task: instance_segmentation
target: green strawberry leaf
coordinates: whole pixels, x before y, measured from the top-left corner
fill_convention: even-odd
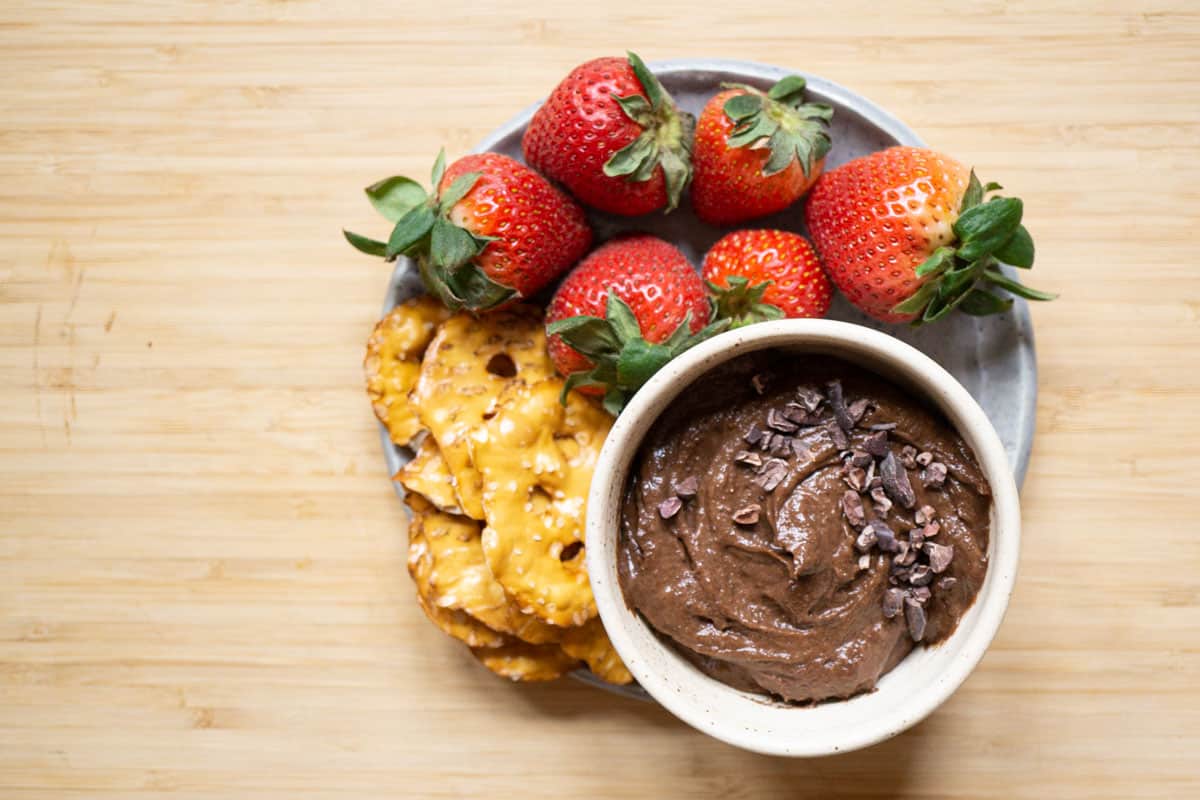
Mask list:
[[[620,342],[628,342],[641,337],[641,329],[636,317],[629,305],[610,288],[606,301],[606,320]]]
[[[628,180],[635,183],[642,182],[650,179],[653,175],[658,164],[654,157],[644,159],[636,171],[626,177]]]
[[[779,307],[769,303],[760,303],[754,309],[751,317],[740,324],[733,320],[731,322],[733,327],[741,327],[742,325],[781,319],[786,316],[785,312]]]
[[[384,255],[390,260],[400,254],[407,254],[427,237],[434,225],[435,217],[433,210],[423,203],[413,208],[397,222],[389,238]]]
[[[917,278],[940,274],[954,265],[955,261],[955,251],[949,247],[939,247],[914,271]]]
[[[797,145],[791,136],[779,128],[768,140],[768,146],[770,154],[762,169],[762,175],[767,176],[774,175],[786,169],[797,155]]]
[[[487,276],[481,268],[474,264],[467,264],[445,275],[445,283],[456,296],[462,298],[463,304],[472,309],[482,311],[494,308],[515,298],[517,294],[512,288],[496,282]]]
[[[445,214],[469,193],[481,176],[481,172],[470,172],[462,175],[455,179],[440,196],[438,201],[440,213]]]
[[[397,222],[414,207],[426,201],[427,195],[423,187],[417,182],[405,177],[393,176],[366,187],[365,192],[372,205],[380,214],[393,223]]]
[[[386,256],[387,246],[385,243],[343,229],[343,235],[348,242],[359,251],[369,255],[384,257]]]
[[[831,121],[835,110],[830,105],[822,103],[808,103],[796,107],[796,111],[800,112],[802,116],[810,120],[819,120],[827,123]]]
[[[757,94],[740,94],[727,99],[723,107],[724,113],[733,121],[738,122],[758,114],[762,109],[762,98]]]
[[[968,264],[960,264],[945,272],[937,282],[939,297],[947,299],[958,294],[974,282],[985,267],[986,259]]]
[[[984,191],[987,192],[1002,190],[1003,186],[998,183],[990,181],[984,186]]]
[[[794,100],[799,100],[806,87],[806,82],[804,78],[794,75],[790,75],[781,79],[771,87],[767,94],[770,99],[787,104]]]
[[[1003,299],[982,289],[971,289],[962,299],[958,308],[965,313],[974,316],[985,316],[1004,312],[1010,309],[1014,302],[1010,299]]]
[[[984,273],[984,280],[995,286],[1025,299],[1037,301],[1050,301],[1056,299],[1059,295],[1034,289],[1009,278],[995,269],[987,269]]]
[[[610,177],[633,175],[643,168],[644,163],[649,162],[653,168],[655,152],[655,143],[653,135],[648,133],[642,133],[634,141],[617,151],[603,166],[604,174]]]
[[[612,387],[606,393],[602,401],[602,405],[606,412],[615,417],[621,413],[628,400],[627,394],[616,387]]]
[[[1011,237],[992,254],[997,260],[1018,268],[1028,269],[1034,265],[1034,243],[1027,229],[1022,225],[1018,225]]]
[[[560,402],[565,405],[567,401],[567,397],[570,391],[579,388],[587,388],[591,387],[600,388],[606,387],[604,383],[592,377],[591,373],[586,371],[578,371],[570,374],[565,378],[563,387],[560,397]]]
[[[938,292],[938,285],[936,281],[931,281],[922,285],[914,294],[891,309],[893,314],[918,314],[922,312]]]
[[[638,336],[626,343],[617,360],[617,370],[618,386],[634,388],[640,387],[647,381],[672,358],[672,352],[662,345],[650,343]]]
[[[786,315],[779,307],[763,302],[763,297],[767,288],[773,283],[769,280],[752,285],[745,276],[732,275],[725,277],[725,287],[710,281],[706,285],[710,293],[713,320],[730,320],[730,327],[738,327],[759,322],[782,318]]]
[[[761,139],[770,137],[779,129],[779,123],[766,115],[760,115],[748,119],[731,133],[727,140],[727,146],[731,148],[738,148],[752,146]]]
[[[788,155],[795,158],[800,164],[805,178],[809,178],[811,170],[815,164],[817,159],[813,157],[814,149],[814,142],[810,139],[803,137],[792,136],[790,143],[794,153]],[[766,175],[766,167],[764,166],[763,174]]]
[[[618,382],[617,376],[616,363],[618,352],[615,352],[610,355],[597,360],[590,373],[594,379],[603,383],[609,386],[616,386]]]
[[[591,360],[595,361],[606,355],[615,355],[621,350],[622,344],[606,319],[590,316],[576,316],[562,319],[547,325],[547,335],[559,335],[566,344]]]
[[[653,119],[653,109],[648,100],[640,95],[632,95],[625,97],[618,96],[614,94],[613,98],[619,105],[627,117],[645,128]]]
[[[960,243],[958,254],[964,261],[975,261],[995,251],[1011,237],[1021,221],[1023,207],[1021,199],[996,197],[963,212],[953,225],[953,230]]]
[[[968,186],[963,197],[960,208],[960,214],[979,205],[983,201],[984,190],[973,168],[969,176]]]
[[[444,148],[440,149],[431,173],[431,187],[433,192],[437,193],[439,187],[446,168],[446,160]]]
[[[650,138],[650,147],[649,154],[643,159],[634,172],[627,176],[627,179],[633,182],[643,182],[650,179],[653,175],[660,162],[660,154],[657,142]]]
[[[674,354],[676,355],[709,339],[731,328],[733,322],[728,319],[722,319],[711,322],[699,331],[689,337],[682,347]]]
[[[934,322],[946,316],[957,307],[969,293],[969,283],[954,293],[944,294],[940,292],[929,304],[920,318],[919,324]]]
[[[449,287],[443,273],[435,268],[426,257],[420,257],[416,259],[420,277],[423,284],[430,293],[441,301],[450,311],[457,311],[464,307],[464,300]]]
[[[952,309],[948,308],[945,300],[939,296],[935,296],[925,307],[923,312],[912,323],[914,327],[918,327],[926,323],[934,321],[944,316]]]
[[[813,162],[824,158],[831,149],[832,143],[827,128],[815,121],[809,121],[798,131],[797,136],[811,142],[812,148],[812,158]],[[821,107],[829,110],[830,114],[824,120],[825,125],[829,125],[832,110],[825,106]],[[805,106],[801,108],[812,108],[815,106]]]
[[[563,335],[584,327],[593,323],[607,324],[605,319],[598,317],[587,315],[580,315],[564,318],[548,323],[546,327],[546,331],[548,335]]]
[[[692,312],[689,310],[685,315],[684,319],[680,322],[668,337],[660,343],[670,352],[677,354],[683,350],[690,335],[690,330],[692,318]]]
[[[453,272],[468,262],[479,253],[478,244],[469,232],[453,223],[444,217],[437,217],[433,224],[430,251],[430,258],[435,266],[448,272]]]
[[[678,151],[670,148],[665,148],[660,150],[658,158],[664,174],[665,186],[668,197],[668,203],[663,213],[668,213],[677,207],[684,191],[692,175],[692,169],[690,163],[684,160]]]
[[[671,102],[669,96],[658,80],[646,66],[640,57],[631,51],[627,51],[628,61],[640,83],[652,107],[658,109],[667,103]]]

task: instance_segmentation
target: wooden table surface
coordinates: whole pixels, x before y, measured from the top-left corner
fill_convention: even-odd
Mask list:
[[[797,3],[755,3],[753,11],[649,4],[512,2],[503,13],[480,3],[147,2],[14,3],[0,7],[0,797],[17,798],[659,797],[730,797],[1179,798],[1200,796],[1200,99],[1200,7],[1182,2],[941,2],[891,8],[850,0],[805,13]],[[404,566],[404,515],[382,470],[376,430],[359,382],[360,347],[380,305],[388,270],[345,246],[338,228],[379,228],[359,189],[384,174],[424,174],[440,144],[457,156],[584,59],[633,48],[649,59],[694,56],[758,59],[828,76],[888,107],[928,139],[1022,196],[1039,246],[1036,285],[1065,296],[1034,311],[1041,371],[1037,440],[1023,497],[1025,534],[1020,580],[1004,627],[978,670],[945,706],[908,734],[864,752],[805,762],[745,754],[694,732],[660,709],[568,682],[527,688],[497,682],[421,617]]]

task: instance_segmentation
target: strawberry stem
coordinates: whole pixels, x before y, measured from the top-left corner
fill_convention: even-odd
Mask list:
[[[604,408],[616,416],[639,388],[672,359],[688,349],[729,327],[730,320],[717,320],[693,334],[690,330],[692,319],[690,311],[669,336],[660,343],[648,342],[642,335],[640,326],[631,308],[610,288],[606,301],[604,318],[582,315],[555,321],[547,326],[547,335],[559,335],[563,342],[590,360],[593,366],[588,370],[575,372],[567,376],[562,393],[563,403],[571,389],[584,386],[596,387],[605,389]]]
[[[614,153],[604,165],[603,170],[608,177],[622,177],[631,182],[643,182],[652,178],[658,167],[662,167],[668,198],[666,213],[676,208],[692,174],[690,149],[694,126],[694,118],[678,109],[664,87],[636,54],[628,52],[628,60],[646,95],[613,96],[626,115],[644,130],[634,141]]]
[[[916,277],[927,279],[915,293],[892,308],[893,314],[917,314],[912,324],[917,326],[941,319],[957,308],[968,314],[982,316],[1004,312],[1011,308],[1012,300],[995,294],[989,289],[997,289],[1029,300],[1046,301],[1056,299],[1056,295],[1028,287],[1004,274],[999,267],[1004,264],[1023,269],[1032,269],[1035,253],[1032,237],[1022,224],[1023,204],[1019,198],[995,196],[985,199],[988,193],[1003,188],[995,183],[981,184],[973,169],[953,229],[956,239],[954,245],[937,248],[915,271]]]
[[[513,289],[490,279],[475,261],[495,238],[478,235],[450,220],[450,212],[472,189],[481,177],[479,172],[466,173],[458,177],[440,194],[437,189],[446,171],[445,149],[439,152],[432,171],[432,193],[428,193],[415,181],[397,175],[380,181],[365,189],[368,198],[379,212],[395,224],[386,243],[348,231],[342,231],[348,242],[361,252],[393,261],[401,255],[415,259],[424,287],[453,311],[465,308],[480,311],[494,308],[518,296]]]
[[[817,164],[829,151],[831,143],[827,128],[834,112],[830,106],[817,103],[804,104],[803,99],[806,83],[804,78],[795,75],[783,78],[765,93],[744,84],[728,84],[747,93],[730,97],[723,106],[724,113],[735,125],[727,140],[729,148],[769,148],[770,154],[762,169],[763,176],[773,175],[788,168],[793,162],[798,161],[806,177],[811,176]]]
[[[785,314],[782,309],[772,304],[763,302],[764,293],[773,282],[769,280],[751,286],[749,279],[743,276],[731,275],[726,277],[724,287],[712,281],[705,282],[709,292],[713,319],[726,319],[730,321],[730,327],[735,328],[759,322],[782,318]]]

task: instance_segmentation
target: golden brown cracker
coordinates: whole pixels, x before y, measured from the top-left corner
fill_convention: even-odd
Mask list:
[[[476,318],[467,314],[455,315],[442,324],[427,350],[412,397],[422,423],[434,436],[453,478],[459,505],[468,517],[484,519],[479,474],[471,462],[467,439],[494,412],[499,395],[509,384],[539,382],[555,373],[547,352],[542,314],[537,308],[516,306]]]
[[[482,549],[480,523],[467,517],[452,515],[431,508],[422,512],[421,531],[431,564],[428,574],[428,600],[438,607],[462,611],[494,630],[537,644],[557,641],[562,631],[533,616],[522,613],[509,598],[489,570]]]
[[[621,685],[631,683],[633,679],[614,648],[598,616],[582,626],[564,629],[560,645],[567,654],[586,663],[591,672],[606,682]]]
[[[442,304],[427,295],[406,301],[392,309],[374,328],[368,339],[363,365],[367,390],[375,415],[387,428],[392,442],[406,446],[422,428],[415,410],[410,404],[408,397],[418,378],[421,357],[435,334],[437,325],[451,314]]]
[[[567,654],[556,644],[536,645],[514,640],[498,648],[472,648],[473,655],[490,670],[496,674],[514,681],[545,681],[559,678],[578,666],[579,662]]]
[[[417,590],[418,603],[429,619],[442,631],[474,648],[495,648],[507,643],[509,637],[495,631],[460,609],[443,607],[437,603],[433,591],[433,580],[436,567],[433,552],[425,535],[424,524],[428,515],[437,512],[430,504],[418,496],[411,495],[406,499],[413,511],[409,527],[408,569]]]
[[[454,514],[461,514],[449,470],[432,436],[425,436],[415,456],[397,472],[393,479],[399,482],[408,492],[421,495],[441,511]]]
[[[597,613],[584,562],[583,542],[587,492],[598,453],[612,421],[610,416],[576,393],[570,393],[565,406],[559,400],[563,384],[557,377],[534,385],[515,384],[509,387],[491,419],[471,435],[471,455],[483,479],[483,499],[488,521],[483,534],[483,549],[493,575],[522,610],[558,626],[581,625]]]

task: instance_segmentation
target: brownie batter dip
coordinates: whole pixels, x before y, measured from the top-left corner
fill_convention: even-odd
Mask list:
[[[643,442],[626,487],[617,567],[626,602],[702,671],[731,686],[802,704],[838,699],[869,690],[919,642],[935,643],[950,635],[976,596],[987,570],[990,490],[970,449],[939,412],[870,371],[839,359],[767,351],[739,357],[702,377],[666,410]]]

